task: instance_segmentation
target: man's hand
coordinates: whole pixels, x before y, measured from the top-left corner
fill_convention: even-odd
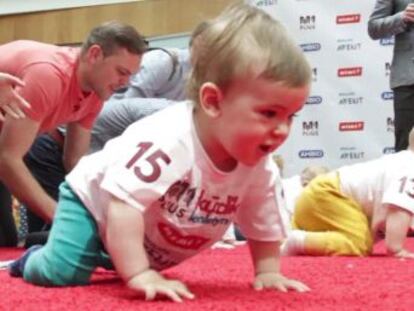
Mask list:
[[[8,74],[4,73],[0,73],[0,121],[4,121],[4,116],[6,113],[13,117],[17,119],[26,117],[21,108],[22,107],[31,108],[30,104],[15,91],[14,86],[24,86],[24,82],[18,78]]]
[[[175,302],[183,302],[182,298],[193,299],[195,298],[194,294],[189,291],[185,284],[177,280],[169,280],[164,278],[161,274],[154,270],[149,269],[133,277],[127,282],[127,286],[131,289],[144,292],[147,300],[154,300],[157,294],[161,294],[165,295]]]
[[[299,281],[291,279],[286,278],[286,277],[279,273],[269,272],[264,272],[262,273],[258,273],[255,278],[253,286],[255,290],[262,290],[266,288],[274,288],[282,292],[286,292],[290,289],[300,292],[306,292],[310,290],[308,286]]]
[[[403,12],[403,21],[406,23],[413,23],[414,21],[414,3],[409,3],[406,8]]]

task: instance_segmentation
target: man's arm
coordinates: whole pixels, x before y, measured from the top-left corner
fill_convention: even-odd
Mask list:
[[[71,171],[75,166],[81,157],[86,154],[89,149],[91,135],[90,130],[83,127],[77,123],[70,123],[67,127],[67,131],[65,137],[64,149],[63,154],[63,162],[65,169],[67,173]]]
[[[368,25],[368,34],[373,40],[391,36],[407,31],[408,25],[414,21],[414,7],[410,3],[405,10],[398,12],[394,12],[395,0],[377,0],[373,11],[369,18]]]
[[[388,211],[386,219],[386,224],[385,241],[388,253],[397,257],[401,257],[414,258],[414,254],[404,249],[404,242],[406,238],[408,230],[410,226],[412,215],[410,212],[395,205],[389,204],[388,207]]]
[[[156,97],[162,87],[166,84],[173,69],[173,61],[170,55],[166,52],[162,50],[155,50],[148,52],[144,55],[140,69],[138,73],[131,77],[127,90],[122,98],[132,98],[137,97],[148,98],[152,98]]]
[[[23,161],[24,156],[31,146],[35,138],[39,128],[39,123],[28,118],[15,120],[8,116],[3,125],[0,135],[0,178],[18,200],[30,207],[36,214],[49,223],[52,221],[56,206],[56,202],[45,192],[37,181],[33,177]]]

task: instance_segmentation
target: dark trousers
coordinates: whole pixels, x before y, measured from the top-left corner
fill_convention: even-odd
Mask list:
[[[66,172],[65,171],[62,158],[63,154],[63,150],[62,146],[46,133],[38,137],[34,142],[29,151],[24,158],[24,162],[34,177],[48,194],[57,201],[59,192],[58,187],[64,180]],[[12,213],[12,204],[11,195],[6,186],[0,182],[0,246],[16,246],[18,239],[17,231]],[[28,233],[50,230],[50,228],[45,222],[27,207],[28,221]]]
[[[18,241],[17,232],[12,212],[12,200],[11,195],[6,186],[0,181],[0,247],[11,247],[16,246]]]
[[[395,150],[396,152],[407,149],[408,145],[408,137],[410,132],[414,125],[414,85],[409,86],[403,86],[393,89],[394,93],[394,118],[395,140]]]
[[[36,139],[28,153],[25,155],[24,162],[36,180],[46,192],[50,196],[57,201],[59,193],[59,186],[64,180],[66,174],[63,163],[63,150],[62,146],[47,134],[45,134],[40,136]],[[27,207],[28,219],[28,233],[41,231],[48,229],[45,222],[28,208]]]

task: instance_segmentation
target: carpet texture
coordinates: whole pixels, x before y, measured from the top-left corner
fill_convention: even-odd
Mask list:
[[[127,290],[113,272],[98,270],[94,276],[92,285],[84,287],[58,288],[43,288],[24,283],[21,279],[11,278],[5,270],[0,271],[1,297],[0,310],[139,310],[187,310],[191,311],[206,310],[261,310],[362,310],[366,311],[399,310],[414,311],[414,260],[404,260],[386,257],[383,244],[376,246],[375,256],[368,258],[340,257],[285,257],[282,262],[282,269],[285,274],[303,281],[312,288],[311,292],[302,294],[294,292],[284,293],[269,290],[258,292],[251,290],[252,270],[247,246],[240,246],[233,250],[216,249],[207,251],[176,267],[165,271],[166,276],[179,278],[185,282],[197,297],[194,301],[188,301],[178,304],[165,300],[154,302],[145,302],[134,293]],[[0,249],[0,261],[16,258],[21,252],[20,249]],[[408,240],[408,248],[414,251],[414,237]]]

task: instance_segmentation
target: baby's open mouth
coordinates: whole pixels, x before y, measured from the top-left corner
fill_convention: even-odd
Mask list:
[[[260,149],[265,153],[268,153],[272,151],[272,147],[269,145],[260,145]]]

